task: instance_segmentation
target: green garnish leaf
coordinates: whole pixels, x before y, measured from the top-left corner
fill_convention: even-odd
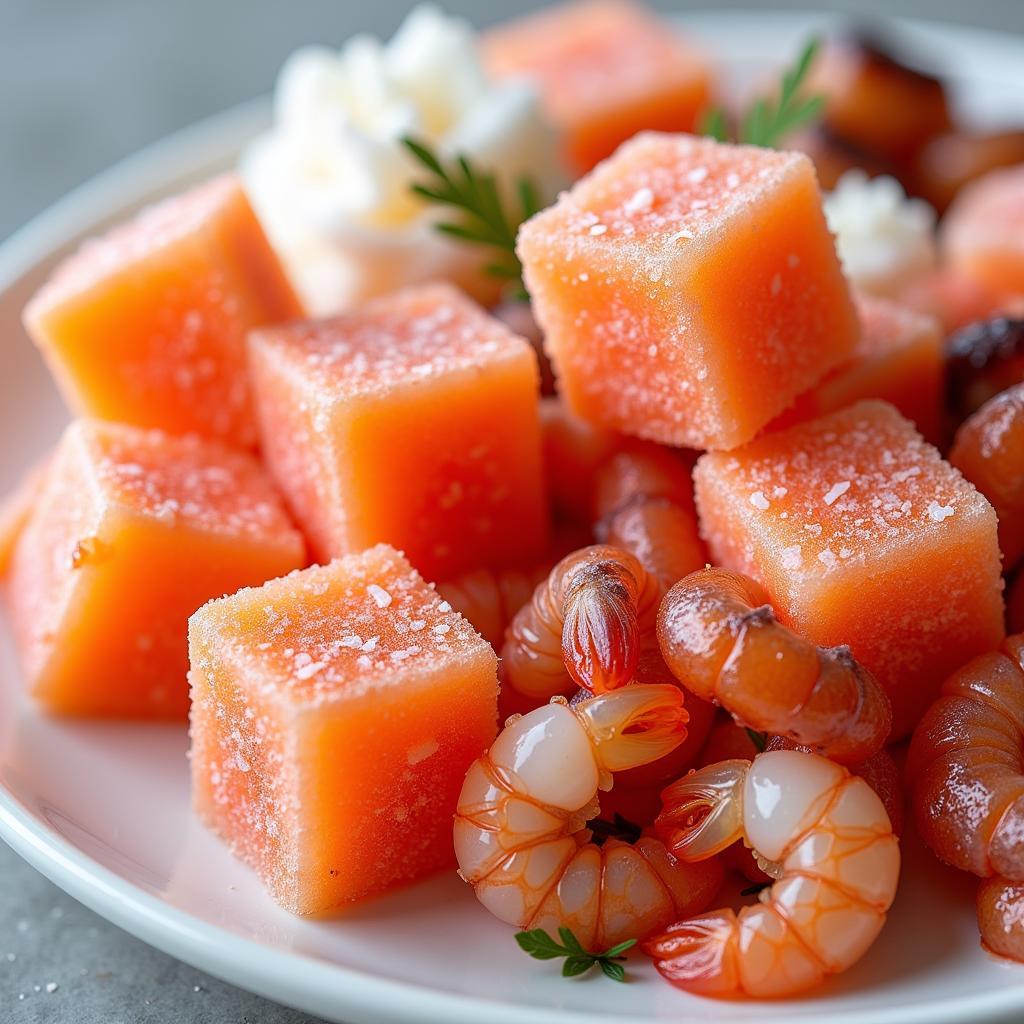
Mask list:
[[[600,960],[599,966],[604,975],[612,980],[619,982],[625,982],[625,969],[620,963],[609,960]]]
[[[820,95],[804,96],[801,91],[820,48],[820,38],[811,38],[804,46],[794,64],[783,72],[778,99],[763,97],[756,100],[741,120],[736,141],[766,148],[775,148],[791,133],[819,118],[824,108],[825,98]],[[699,132],[721,141],[728,141],[727,117],[721,108],[712,108],[704,112],[700,122]]]
[[[562,977],[578,977],[597,965],[606,978],[623,983],[626,979],[625,969],[622,965],[623,954],[637,943],[636,938],[621,942],[602,952],[586,951],[572,930],[561,926],[558,930],[561,941],[561,945],[541,928],[516,933],[515,938],[521,949],[535,959],[544,960],[563,958]]]
[[[757,731],[748,727],[744,727],[747,735],[758,752],[764,752],[767,744],[767,735]]]
[[[516,237],[520,224],[540,210],[542,205],[536,184],[526,176],[516,183],[516,204],[505,203],[494,175],[478,169],[466,155],[458,155],[446,164],[427,144],[407,136],[401,142],[419,164],[434,177],[430,181],[413,183],[410,187],[414,194],[433,204],[452,208],[460,213],[458,222],[438,222],[435,229],[448,237],[497,250],[500,256],[485,267],[485,272],[508,282],[516,297],[527,298],[522,279],[522,267],[515,251]]]

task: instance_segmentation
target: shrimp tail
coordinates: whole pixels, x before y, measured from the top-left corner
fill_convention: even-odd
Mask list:
[[[563,605],[562,653],[566,669],[577,684],[597,694],[620,688],[634,678],[639,654],[636,584],[627,567],[620,562],[606,560],[584,566],[574,574],[566,589]]]
[[[712,996],[732,995],[740,986],[739,971],[739,920],[732,909],[721,909],[672,924],[663,932],[641,943],[642,950],[653,959],[658,972],[671,983],[694,993]]]
[[[663,809],[655,821],[655,830],[674,856],[686,861],[699,861],[723,851],[743,836],[743,787],[750,765],[748,760],[734,759],[710,765],[688,774],[665,789],[662,794]]]

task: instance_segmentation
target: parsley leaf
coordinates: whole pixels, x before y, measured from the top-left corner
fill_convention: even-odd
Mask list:
[[[623,954],[636,944],[636,938],[621,942],[602,952],[588,952],[582,945],[571,929],[561,926],[558,930],[561,941],[561,945],[543,929],[535,929],[516,933],[515,938],[521,949],[535,959],[544,960],[563,958],[562,975],[566,977],[574,977],[585,973],[596,965],[607,978],[623,983],[626,979],[625,969],[622,965]]]

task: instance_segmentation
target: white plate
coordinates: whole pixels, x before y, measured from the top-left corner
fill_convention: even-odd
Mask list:
[[[517,951],[510,930],[489,916],[453,874],[369,903],[331,921],[300,921],[277,909],[250,874],[190,817],[184,728],[80,723],[48,719],[19,696],[19,679],[6,630],[0,636],[0,835],[59,886],[117,924],[184,961],[265,996],[336,1021],[454,1024],[549,1024],[572,1021],[726,1021],[939,1022],[1019,1019],[1024,1009],[1024,969],[996,961],[981,952],[973,919],[972,881],[945,870],[909,843],[904,883],[886,931],[859,966],[802,1001],[770,1004],[718,1003],[687,996],[662,983],[642,957],[630,962],[631,984],[618,986],[597,977],[563,981],[554,965],[534,962]],[[138,204],[229,164],[240,146],[267,118],[262,102],[223,115],[130,159],[62,201],[0,247],[0,491],[55,437],[66,418],[51,384],[19,324],[20,308],[57,257],[81,236]],[[1024,81],[1024,40],[966,29],[907,25],[942,67],[956,70],[965,105],[991,121],[1019,113]],[[817,17],[731,13],[687,16],[686,20],[724,60],[761,69],[792,52]]]

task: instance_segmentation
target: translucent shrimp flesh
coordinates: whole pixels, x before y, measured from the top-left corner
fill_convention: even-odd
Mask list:
[[[748,577],[717,567],[694,572],[672,587],[659,608],[657,634],[664,661],[681,683],[696,696],[720,704],[742,724],[761,732],[783,736],[842,763],[857,763],[879,751],[888,737],[892,719],[890,701],[875,678],[854,659],[846,647],[818,648],[778,623],[761,587]]]
[[[999,541],[1006,569],[1014,568],[1024,554],[1024,382],[1002,392],[984,404],[959,427],[949,457],[950,461],[975,485],[994,507],[998,516]]]
[[[799,993],[846,969],[862,957],[880,932],[896,891],[900,864],[899,846],[882,802],[866,782],[823,756],[784,749],[760,754],[752,760],[722,761],[685,777],[663,792],[664,808],[655,829],[677,858],[694,861],[711,856],[741,838],[754,849],[758,862],[775,881],[761,893],[759,901],[736,912],[726,908],[677,922],[642,944],[662,975],[678,987],[709,996],[783,997]]]
[[[598,813],[598,791],[611,789],[613,773],[651,761],[670,751],[685,738],[687,717],[677,686],[636,684],[572,704],[556,701],[510,721],[487,753],[470,767],[459,799],[454,828],[455,849],[462,877],[474,887],[478,899],[496,918],[521,928],[571,928],[585,948],[603,948],[629,938],[642,938],[682,914],[697,912],[711,902],[722,879],[719,863],[685,864],[670,855],[661,839],[643,834],[633,845],[610,838],[602,846],[594,842],[586,823]]]

